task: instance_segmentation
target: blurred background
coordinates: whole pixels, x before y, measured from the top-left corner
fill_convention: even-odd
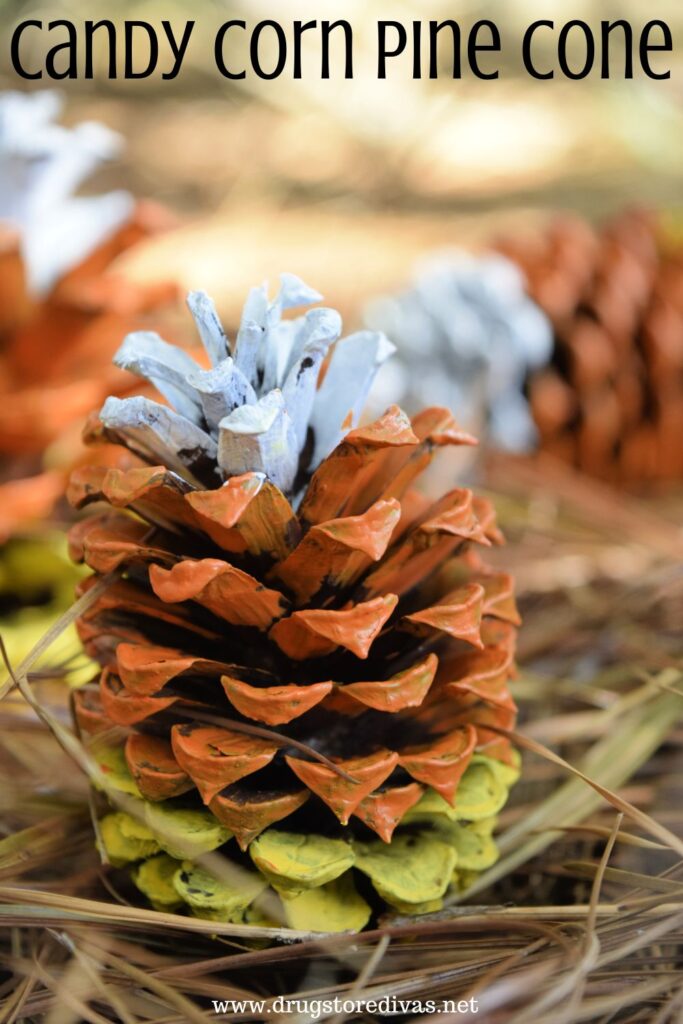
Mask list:
[[[530,450],[548,427],[542,459],[503,458],[456,468],[494,498],[509,543],[499,564],[514,571],[525,620],[518,695],[533,737],[556,745],[572,762],[595,738],[612,740],[601,755],[615,787],[637,769],[670,728],[664,717],[653,734],[644,715],[640,747],[637,714],[650,690],[664,700],[671,677],[641,685],[656,672],[680,667],[681,496],[655,492],[655,480],[683,481],[683,227],[680,215],[683,162],[683,7],[680,0],[459,0],[203,0],[195,5],[179,0],[0,0],[0,92],[58,87],[65,102],[52,121],[75,129],[71,137],[37,125],[14,103],[14,118],[0,116],[0,173],[49,163],[56,153],[52,237],[75,241],[70,173],[60,160],[79,148],[81,219],[100,232],[102,210],[119,226],[46,291],[28,294],[22,259],[31,240],[42,256],[63,254],[49,234],[38,202],[20,240],[0,238],[0,428],[0,630],[10,663],[19,667],[71,603],[77,571],[67,556],[62,527],[74,518],[62,497],[70,470],[87,457],[79,444],[83,419],[111,393],[124,395],[140,383],[109,364],[126,331],[145,327],[185,344],[195,340],[181,294],[196,287],[212,295],[233,338],[247,289],[286,270],[299,275],[343,313],[347,333],[366,324],[387,329],[402,349],[403,373],[388,380],[382,402],[400,400],[413,383],[412,401],[450,404],[462,421],[495,446]],[[152,23],[197,21],[181,73],[173,82],[108,80],[108,56],[100,35],[93,80],[25,83],[11,69],[8,43],[15,24],[27,20],[134,19]],[[523,32],[533,20],[551,17],[559,25],[581,17],[599,34],[600,20],[628,19],[637,42],[644,23],[659,17],[672,28],[674,53],[655,55],[656,67],[671,66],[670,80],[619,77],[624,55],[615,47],[612,79],[534,81],[519,62]],[[354,27],[355,79],[320,81],[316,35],[304,36],[304,78],[294,81],[291,67],[277,80],[226,81],[213,66],[213,42],[219,25],[229,20],[347,19]],[[392,62],[386,81],[376,80],[376,21],[457,18],[465,33],[481,17],[495,21],[503,38],[499,81],[450,78],[448,50],[440,79],[412,80],[410,54]],[[0,767],[9,809],[21,825],[36,812],[31,800],[65,778],[83,804],[85,780],[74,783],[34,725],[31,734],[1,729]],[[680,831],[681,728],[629,790],[630,797]],[[64,705],[63,675],[74,683],[92,677],[71,623],[46,670],[31,674],[47,704]],[[528,871],[532,902],[588,901],[588,891],[571,888],[551,857],[544,876]],[[505,824],[532,820],[527,810],[564,778],[542,764]],[[667,246],[642,214],[627,215],[617,230],[599,236],[589,229],[627,210],[652,208],[667,224]],[[443,246],[481,253],[505,237],[512,262],[460,255],[452,266],[439,263]],[[35,68],[58,38],[32,33],[23,52]],[[530,249],[522,242],[566,214],[581,218]],[[538,35],[538,64],[557,67],[553,32]],[[605,486],[645,482],[643,504]],[[496,904],[519,898],[521,876],[496,893]],[[545,387],[534,410],[527,375],[534,370]],[[550,801],[544,823],[554,829],[565,812]],[[457,477],[452,464],[434,484],[440,494]],[[24,713],[23,701],[10,695],[3,714]],[[116,137],[82,130],[88,120],[120,134]],[[593,836],[610,834],[613,819],[601,816]],[[33,188],[19,173],[16,196]],[[90,826],[77,837],[90,851]]]
[[[683,158],[683,59],[675,46],[683,21],[683,10],[677,0],[661,0],[645,5],[637,0],[557,0],[551,6],[538,0],[447,3],[443,0],[280,0],[276,6],[263,0],[207,0],[197,7],[177,0],[120,1],[115,5],[74,0],[4,0],[0,7],[3,37],[22,19],[143,19],[151,23],[197,21],[182,71],[175,81],[109,81],[103,35],[95,58],[95,79],[57,82],[67,97],[65,124],[93,118],[122,133],[127,144],[120,157],[88,181],[87,189],[124,188],[163,203],[178,215],[178,228],[129,254],[127,270],[139,279],[172,278],[210,291],[231,320],[247,286],[285,268],[313,280],[330,304],[341,307],[349,327],[356,324],[367,296],[401,284],[422,252],[444,244],[480,244],[504,231],[526,227],[548,210],[566,209],[600,219],[631,203],[673,208],[679,201]],[[673,70],[669,81],[651,81],[638,70],[633,80],[600,80],[599,70],[583,81],[535,81],[526,74],[519,60],[523,30],[534,19],[552,16],[557,24],[580,17],[599,30],[600,19],[630,19],[636,40],[647,19],[662,18],[672,27],[675,52],[655,57]],[[304,36],[304,78],[293,81],[291,67],[276,81],[262,81],[252,74],[241,82],[222,79],[213,63],[213,40],[220,23],[236,16],[253,23],[274,16],[286,27],[295,19],[345,17],[354,27],[355,80],[345,81],[338,70],[328,82],[319,80],[317,35]],[[379,18],[410,19],[457,18],[465,33],[479,17],[495,20],[503,40],[500,80],[480,82],[466,70],[458,82],[449,77],[448,58],[438,81],[410,79],[410,55],[391,62],[387,81],[376,80],[376,23]],[[551,31],[538,36],[539,63],[558,66]],[[27,87],[10,68],[8,44],[2,47],[1,87]],[[28,34],[26,53],[37,63],[50,35]]]

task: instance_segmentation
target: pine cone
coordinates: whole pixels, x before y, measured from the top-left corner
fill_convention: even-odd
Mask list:
[[[176,287],[170,283],[140,287],[108,271],[115,258],[158,229],[164,221],[164,213],[152,204],[139,203],[131,219],[58,282],[48,295],[41,297],[29,293],[20,237],[0,224],[0,296],[2,303],[0,326],[0,454],[6,457],[36,457],[71,424],[80,420],[111,390],[125,391],[130,383],[126,376],[103,365],[119,343],[121,334],[144,322],[147,314],[168,305],[176,298]]]
[[[525,244],[515,241],[502,245],[505,252],[518,260],[527,275],[531,294],[551,319],[556,334],[552,366],[533,375],[529,383],[530,402],[539,431],[541,447],[593,476],[630,485],[652,480],[679,479],[683,473],[683,455],[679,441],[683,425],[683,261],[680,250],[665,246],[655,219],[642,213],[627,213],[597,232],[581,220],[565,218],[554,223],[543,236]]]
[[[66,555],[64,538],[57,527],[57,541],[45,528],[62,499],[69,472],[84,454],[77,429],[84,416],[112,390],[130,388],[129,374],[108,372],[107,360],[120,341],[121,333],[143,321],[146,310],[166,304],[175,296],[175,286],[137,288],[105,273],[116,256],[158,227],[158,211],[140,203],[133,218],[59,282],[46,298],[29,296],[19,235],[0,224],[0,629],[12,663],[17,666],[70,603],[75,568]],[[71,629],[62,639],[57,662],[66,663],[79,652],[78,640]],[[51,446],[51,468],[42,469],[47,446]],[[82,675],[69,671],[70,682]],[[61,679],[64,669],[56,669]]]
[[[54,92],[12,93],[0,94],[0,628],[12,662],[17,665],[69,605],[75,570],[66,555],[63,535],[56,540],[43,528],[63,494],[68,471],[82,454],[77,430],[84,416],[110,392],[130,386],[130,376],[107,365],[123,334],[176,298],[176,288],[168,283],[138,286],[111,270],[115,259],[169,222],[165,212],[153,204],[137,203],[123,191],[85,197],[74,194],[83,180],[121,145],[117,135],[91,122],[67,128],[54,123],[62,104]],[[63,636],[57,660],[66,663],[79,645],[75,636]],[[50,469],[43,471],[43,458],[50,445]],[[27,532],[37,522],[42,528],[28,539]]]
[[[29,290],[32,295],[44,295],[124,226],[134,213],[134,199],[124,191],[85,196],[77,194],[81,185],[99,167],[121,153],[123,139],[116,133],[98,122],[86,121],[69,128],[59,123],[64,100],[55,90],[40,90],[29,94],[11,91],[0,93],[0,221],[11,224],[20,229]]]
[[[489,503],[460,488],[429,505],[411,487],[439,447],[473,443],[445,409],[429,408],[411,419],[395,406],[367,427],[356,425],[375,371],[393,349],[381,333],[361,332],[338,341],[341,320],[333,310],[316,308],[295,319],[281,319],[282,312],[321,298],[292,275],[283,275],[280,293],[270,304],[264,287],[250,292],[232,354],[211,301],[201,292],[187,300],[213,368],[203,372],[186,353],[149,334],[128,336],[115,361],[152,381],[175,410],[146,398],[108,399],[87,437],[121,443],[136,460],[127,469],[78,469],[70,485],[70,500],[78,508],[105,501],[111,507],[79,522],[70,533],[71,554],[95,570],[83,593],[104,573],[118,574],[79,620],[85,651],[103,666],[99,686],[86,686],[75,695],[76,718],[113,787],[137,798],[137,814],[115,811],[102,821],[102,839],[111,861],[134,864],[135,883],[158,906],[188,905],[201,916],[249,921],[249,907],[268,883],[282,896],[286,918],[294,927],[361,928],[382,901],[410,913],[438,907],[447,888],[496,860],[490,830],[517,772],[515,751],[492,727],[512,728],[516,711],[509,689],[518,619],[510,576],[486,568],[476,550],[501,541]],[[192,862],[198,854],[221,847],[233,861],[250,864],[248,880],[232,888]]]
[[[510,451],[527,451],[536,444],[536,432],[523,387],[530,371],[547,364],[552,348],[552,330],[548,320],[526,294],[524,276],[514,263],[495,252],[475,254],[453,248],[430,254],[417,265],[409,287],[400,292],[375,298],[366,311],[366,324],[386,331],[398,347],[397,357],[379,377],[370,399],[376,402],[388,392],[410,413],[421,409],[425,401],[440,401],[458,409],[460,419],[468,428],[479,431],[494,445]]]
[[[82,418],[110,392],[127,384],[125,375],[107,373],[102,361],[108,361],[126,331],[132,330],[140,316],[176,298],[176,288],[166,283],[139,286],[112,271],[111,266],[118,256],[169,222],[169,217],[156,204],[138,203],[123,190],[84,197],[75,192],[98,166],[115,156],[121,148],[121,138],[101,124],[87,121],[68,128],[57,123],[63,102],[57,93],[46,89],[29,95],[10,91],[0,95],[0,395],[0,452],[6,459],[38,457],[63,429]],[[0,470],[0,479],[16,475],[11,465]],[[39,494],[47,484],[38,482]]]

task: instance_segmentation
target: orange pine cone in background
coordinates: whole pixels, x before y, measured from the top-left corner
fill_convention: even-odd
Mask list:
[[[282,897],[285,918],[293,927],[361,928],[382,902],[410,913],[435,908],[449,889],[496,859],[490,832],[517,772],[515,751],[493,727],[512,728],[516,710],[509,690],[518,621],[511,577],[488,568],[478,552],[501,541],[489,502],[460,487],[431,504],[413,486],[440,447],[473,443],[445,409],[429,408],[411,419],[395,406],[367,427],[356,425],[375,370],[393,349],[382,334],[364,331],[339,340],[341,320],[333,310],[316,308],[293,320],[280,315],[321,298],[292,275],[283,275],[281,291],[271,303],[264,288],[252,289],[232,350],[207,295],[193,292],[188,301],[213,368],[203,372],[186,352],[143,334],[126,338],[115,362],[154,382],[173,408],[139,397],[107,400],[88,438],[122,444],[134,460],[129,469],[81,468],[73,475],[68,495],[76,508],[97,507],[70,531],[70,552],[94,571],[82,593],[107,573],[118,575],[82,615],[78,627],[86,652],[102,666],[101,678],[75,693],[79,729],[112,784],[136,802],[103,818],[102,838],[110,861],[131,864],[138,887],[158,906],[189,906],[194,913],[234,921],[248,920],[253,895],[269,883]],[[215,849],[249,868],[250,883],[234,891],[194,865],[190,856],[200,834],[202,851]]]
[[[25,286],[25,275],[17,235],[3,230],[4,247],[0,259],[0,287],[4,291],[0,335],[0,542],[15,531],[49,516],[58,495],[62,493],[67,472],[84,456],[78,428],[84,417],[109,394],[126,394],[133,382],[128,374],[110,366],[110,361],[123,332],[158,325],[176,304],[177,288],[171,282],[142,287],[106,271],[117,256],[169,222],[164,211],[152,204],[139,203],[133,217],[83,263],[65,276],[43,300],[30,299]],[[43,454],[50,445],[55,445],[56,456],[50,469],[43,469]]]
[[[83,262],[61,278],[43,299],[29,296],[19,237],[7,229],[3,229],[3,250],[0,256],[3,298],[0,332],[0,451],[7,456],[39,454],[67,425],[81,418],[108,393],[122,393],[132,384],[128,375],[111,368],[110,359],[120,340],[121,334],[152,321],[149,315],[177,300],[177,288],[169,282],[142,287],[119,276],[109,268],[123,252],[170,223],[170,217],[153,203],[138,203],[132,217]]]
[[[508,239],[499,247],[520,264],[527,276],[530,294],[551,319],[555,332],[555,350],[551,366],[532,375],[528,385],[532,411],[539,430],[541,448],[592,475],[621,484],[636,485],[654,481],[680,480],[683,476],[683,449],[679,443],[683,428],[683,256],[679,246],[667,243],[654,216],[630,211],[597,231],[581,220],[567,217],[555,221],[542,236],[524,240]]]

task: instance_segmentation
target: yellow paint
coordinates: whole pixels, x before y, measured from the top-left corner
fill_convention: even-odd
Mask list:
[[[178,808],[168,801],[157,803],[145,802],[145,820],[162,850],[180,860],[196,858],[203,854],[217,849],[232,837],[232,833],[218,822],[209,811]]]
[[[284,894],[295,893],[323,885],[340,876],[353,865],[355,857],[352,847],[342,840],[313,835],[301,835],[270,829],[260,835],[249,847],[249,852],[256,866],[278,891]]]
[[[350,871],[325,885],[305,891],[294,897],[283,901],[284,909],[288,925],[293,928],[306,931],[313,930],[329,932],[358,931],[362,930],[370,920],[371,908],[357,891],[353,882],[352,873]]]
[[[159,852],[159,846],[148,827],[124,812],[114,812],[105,816],[99,823],[101,840],[108,859],[115,866],[120,866],[149,857]]]

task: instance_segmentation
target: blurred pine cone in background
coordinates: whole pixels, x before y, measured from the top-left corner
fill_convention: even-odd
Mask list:
[[[528,372],[547,363],[552,351],[552,329],[547,319],[526,294],[524,278],[515,264],[497,253],[476,254],[457,249],[440,251],[423,260],[417,267],[411,285],[403,291],[379,297],[367,306],[365,319],[368,326],[386,331],[397,346],[397,357],[381,371],[370,401],[381,407],[390,393],[411,414],[427,403],[442,403],[459,410],[459,420],[493,445],[512,452],[529,451],[536,443],[536,432],[524,392]]]
[[[76,691],[75,709],[82,736],[99,764],[110,798],[124,793],[123,807],[106,812],[100,821],[101,845],[113,865],[131,865],[134,882],[154,905],[224,921],[264,922],[258,899],[268,887],[278,915],[292,927],[330,931],[361,928],[386,904],[407,914],[436,909],[450,886],[460,887],[497,858],[491,830],[518,772],[516,753],[492,726],[512,728],[516,710],[509,690],[518,621],[511,576],[488,569],[477,550],[500,542],[492,507],[465,489],[453,489],[432,505],[412,485],[440,447],[473,443],[444,408],[428,408],[410,419],[395,405],[369,426],[356,426],[373,377],[393,348],[381,333],[361,332],[338,340],[342,321],[334,310],[317,308],[291,320],[281,314],[321,299],[293,275],[283,275],[281,290],[271,303],[263,286],[249,294],[234,347],[229,345],[209,297],[193,292],[188,301],[213,369],[204,372],[186,353],[147,333],[127,337],[115,362],[152,381],[173,408],[141,397],[107,399],[89,439],[116,442],[129,451],[121,468],[80,468],[71,479],[70,498],[75,507],[100,507],[71,530],[70,551],[96,573],[81,589],[85,595],[103,574],[117,574],[80,618],[79,631],[87,653],[102,665],[101,679]],[[219,874],[196,860],[219,848]]]
[[[0,627],[10,662],[17,667],[69,603],[78,573],[68,559],[61,529],[54,530],[54,508],[62,500],[68,472],[82,455],[80,428],[84,416],[110,392],[126,392],[133,378],[111,367],[110,360],[124,333],[175,301],[176,288],[166,283],[150,287],[136,286],[112,269],[117,257],[168,223],[166,212],[152,204],[138,203],[126,191],[83,197],[73,194],[87,176],[120,151],[121,139],[102,125],[86,122],[69,129],[56,123],[62,105],[57,93],[40,91],[29,95],[11,92],[0,95]],[[51,654],[52,672],[72,678],[78,647],[74,629],[69,629]]]
[[[108,364],[122,331],[144,321],[145,315],[176,298],[176,287],[166,284],[146,290],[106,272],[117,256],[160,228],[166,218],[158,208],[142,203],[136,207],[130,219],[67,275],[60,279],[46,297],[34,296],[28,292],[20,239],[12,229],[0,227],[0,288],[4,291],[0,332],[0,453],[5,457],[39,457],[68,425],[81,418],[99,397],[113,389],[126,391],[131,379],[119,372],[112,373]]]
[[[0,96],[0,398],[0,539],[30,521],[48,513],[64,484],[58,473],[41,473],[43,452],[107,394],[131,386],[126,374],[111,372],[110,359],[123,332],[131,329],[140,318],[176,298],[176,288],[166,283],[150,287],[136,286],[110,269],[118,256],[169,222],[166,213],[152,204],[137,203],[125,191],[81,198],[73,193],[98,165],[116,155],[121,139],[99,124],[85,123],[69,129],[54,123],[62,104],[54,92],[7,93]]]
[[[597,231],[579,218],[564,217],[556,220],[542,235],[505,239],[500,249],[519,263],[527,277],[530,294],[553,322],[555,345],[551,366],[531,376],[527,390],[540,437],[540,448],[584,471],[608,481],[628,486],[683,478],[683,278],[683,257],[680,246],[667,241],[655,217],[641,212],[627,212]]]

